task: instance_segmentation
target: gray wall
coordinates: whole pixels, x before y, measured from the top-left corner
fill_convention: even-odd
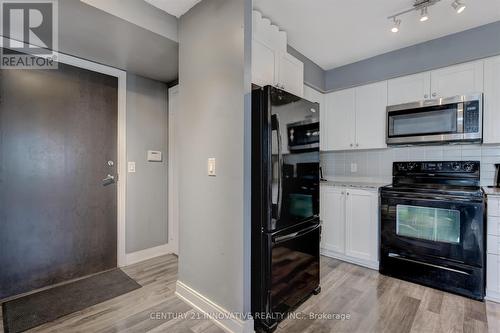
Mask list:
[[[167,165],[168,143],[167,84],[135,75],[128,73],[127,78],[127,160],[136,162],[136,173],[127,173],[126,216],[126,253],[137,251],[168,243],[167,230],[168,226],[167,211],[167,197],[168,193],[167,178],[168,174]],[[147,150],[158,150],[163,152],[163,162],[147,162]]]
[[[59,51],[71,55],[131,72],[160,81],[169,82],[178,78],[178,43],[170,39],[122,19],[77,0],[60,0],[59,5]],[[146,4],[145,8],[150,12],[154,11],[158,12],[155,18],[162,17],[166,20],[177,19],[157,9]]]
[[[472,29],[401,49],[327,71],[325,79],[325,91],[331,91],[338,90],[364,84],[425,71],[500,54],[500,21],[499,21]]]
[[[242,0],[203,0],[181,17],[179,28],[180,54],[179,75],[179,149],[180,153],[179,200],[180,239],[179,250],[179,280],[227,310],[240,312],[248,308],[244,288],[249,270],[245,266],[248,262],[245,252],[244,224],[246,210],[244,206],[245,196],[245,140],[244,136],[245,122],[245,95],[250,86],[249,63],[245,56],[245,49],[249,50],[245,42],[245,13],[250,7]],[[217,158],[217,177],[207,177],[207,160],[210,156]]]
[[[326,72],[318,65],[305,56],[301,53],[289,45],[287,47],[288,54],[289,53],[304,63],[304,83],[309,86],[319,91],[323,92],[325,89],[325,76]]]

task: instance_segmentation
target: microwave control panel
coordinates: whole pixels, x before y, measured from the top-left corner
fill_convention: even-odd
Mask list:
[[[478,100],[474,101],[464,102],[464,133],[478,133],[480,130],[480,104]]]

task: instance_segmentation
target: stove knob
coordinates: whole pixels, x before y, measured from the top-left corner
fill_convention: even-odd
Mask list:
[[[399,164],[397,167],[398,171],[406,171],[406,165],[402,164]]]
[[[463,167],[466,172],[470,172],[474,171],[474,164],[472,163],[465,163]]]
[[[452,165],[451,165],[453,170],[456,171],[460,171],[461,169],[461,164],[459,163],[452,163]]]
[[[408,170],[410,171],[414,170],[417,166],[417,164],[415,163],[409,163],[408,166]]]

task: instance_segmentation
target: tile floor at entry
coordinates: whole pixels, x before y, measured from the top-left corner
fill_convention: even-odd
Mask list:
[[[418,285],[383,276],[375,271],[328,258],[322,257],[322,293],[310,299],[296,310],[305,313],[344,313],[350,315],[351,320],[286,320],[280,324],[277,333],[307,332],[398,332],[489,332],[500,332],[500,304],[489,302],[479,302]],[[209,320],[194,320],[180,319],[150,320],[150,313],[155,312],[196,313],[193,309],[175,296],[175,283],[177,276],[177,256],[168,255],[143,262],[124,268],[125,272],[144,287],[130,293],[64,317],[29,331],[34,332],[162,332],[214,333],[223,331]]]

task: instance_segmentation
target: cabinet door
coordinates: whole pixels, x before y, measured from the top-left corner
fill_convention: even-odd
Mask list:
[[[363,260],[374,261],[378,260],[378,230],[377,193],[363,190],[354,190],[348,189],[346,196],[346,249],[345,251],[346,255]]]
[[[304,73],[304,67],[303,63],[291,55],[287,53],[278,53],[278,62],[277,66],[278,70],[277,77],[278,75],[278,81],[280,85],[285,90],[299,97],[303,97]]]
[[[321,207],[320,217],[323,223],[322,227],[321,248],[340,253],[344,253],[345,235],[345,217],[344,213],[345,209],[345,189],[337,188],[326,186],[322,186],[321,188],[320,209]]]
[[[406,76],[394,79],[388,81],[388,105],[394,105],[415,102],[430,98],[430,72],[429,72]]]
[[[274,50],[258,40],[253,39],[252,50],[252,83],[256,84],[260,86],[271,85],[275,85],[275,54]]]
[[[483,92],[483,76],[484,72],[483,65],[483,61],[477,61],[444,68],[437,70],[431,72],[431,98],[445,98],[460,95],[464,95]]]
[[[355,89],[348,89],[340,91],[334,92],[327,95],[326,100],[327,113],[326,117],[327,135],[326,141],[327,145],[327,150],[343,150],[354,149],[355,139]]]
[[[356,148],[365,149],[371,149],[386,148],[386,118],[387,96],[387,81],[363,86],[356,88],[356,100],[355,104],[356,108]]]
[[[483,126],[484,130],[483,137],[484,143],[490,144],[491,143],[500,143],[500,67],[500,57],[486,59],[484,73],[484,109]]]

